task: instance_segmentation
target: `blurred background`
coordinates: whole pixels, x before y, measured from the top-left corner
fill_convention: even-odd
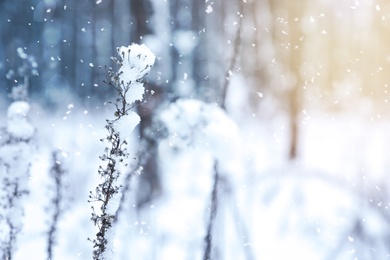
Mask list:
[[[94,142],[103,135],[104,119],[113,115],[107,104],[116,94],[103,82],[106,74],[105,66],[111,66],[110,56],[116,56],[116,48],[133,42],[146,44],[157,56],[156,64],[147,78],[146,88],[153,92],[146,103],[136,106],[142,120],[133,141],[134,153],[140,156],[143,173],[135,180],[134,209],[129,205],[128,231],[117,245],[123,259],[169,259],[200,259],[197,252],[203,247],[191,241],[191,231],[173,232],[172,227],[159,225],[159,214],[175,219],[166,212],[187,211],[173,203],[172,187],[179,186],[187,179],[172,178],[171,171],[185,175],[204,174],[212,180],[212,168],[209,162],[200,163],[198,152],[168,152],[161,147],[162,139],[155,135],[155,121],[168,105],[182,99],[196,99],[208,104],[217,104],[237,127],[238,135],[228,134],[228,142],[239,142],[240,170],[230,170],[225,176],[230,184],[221,189],[214,230],[213,254],[216,259],[383,259],[390,257],[390,194],[388,189],[390,129],[389,105],[390,35],[390,2],[383,0],[236,0],[219,1],[203,0],[21,0],[17,1],[1,0],[0,9],[0,124],[6,125],[6,110],[12,100],[9,96],[13,87],[28,81],[28,101],[32,104],[31,122],[37,129],[38,146],[59,147],[66,152],[69,163],[68,213],[64,213],[64,227],[82,227],[88,223],[89,205],[84,203],[97,178],[91,176],[99,164]],[[68,242],[58,243],[58,259],[71,259],[88,255],[88,243],[82,236],[79,244]],[[87,209],[77,220],[65,216],[78,208]],[[183,255],[173,255],[188,237]],[[207,209],[211,194],[199,197]],[[140,224],[148,227],[148,235],[140,231]],[[236,129],[222,129],[221,136]],[[87,167],[80,165],[80,160],[91,162]],[[187,191],[180,189],[173,194],[180,196]],[[63,233],[64,241],[69,236],[69,231]],[[211,187],[211,180],[203,184]],[[205,213],[199,213],[202,221]],[[191,226],[191,221],[182,225]],[[122,241],[131,241],[131,246]]]

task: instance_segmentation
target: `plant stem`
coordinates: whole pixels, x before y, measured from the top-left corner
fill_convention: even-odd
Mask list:
[[[205,240],[206,245],[204,253],[203,260],[209,260],[211,259],[212,239],[212,232],[214,225],[216,214],[217,213],[218,195],[219,174],[218,169],[218,162],[216,161],[214,165],[214,181],[213,188],[211,196],[211,201],[210,212],[207,229],[207,233],[204,240]]]

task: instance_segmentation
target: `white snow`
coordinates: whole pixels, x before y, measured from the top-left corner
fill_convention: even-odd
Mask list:
[[[121,58],[122,64],[118,72],[120,73],[120,81],[124,81],[124,88],[126,89],[130,83],[134,82],[140,79],[146,75],[150,70],[155,61],[155,55],[144,45],[132,44],[127,47],[122,46],[118,48],[118,53]]]
[[[116,120],[113,124],[114,129],[118,132],[119,132],[121,137],[125,139],[128,139],[131,135],[132,132],[136,126],[140,123],[140,119],[139,115],[132,111],[129,111],[128,114],[121,117]]]
[[[12,103],[9,107],[7,112],[7,116],[8,118],[21,117],[26,117],[30,109],[30,106],[27,102],[23,101],[19,101]]]
[[[35,131],[34,127],[30,123],[27,116],[30,109],[30,105],[24,101],[16,101],[11,104],[8,109],[7,114],[7,132],[12,136],[19,139],[27,140],[32,137]]]
[[[143,83],[135,82],[131,84],[131,86],[126,93],[125,99],[128,104],[131,104],[137,101],[141,101],[143,100],[145,88]]]
[[[23,48],[19,47],[18,49],[17,47],[17,52],[19,57],[22,59],[27,59],[28,57],[28,55],[24,52]]]
[[[269,259],[284,259],[293,257],[299,259],[323,259],[342,242],[348,247],[353,243],[356,250],[365,248],[360,241],[359,235],[352,232],[356,217],[364,217],[364,231],[370,236],[380,238],[385,233],[387,224],[379,212],[387,212],[388,202],[384,199],[373,202],[371,207],[358,193],[373,188],[373,197],[384,195],[385,186],[380,186],[388,168],[387,151],[389,123],[382,119],[375,123],[345,116],[325,117],[312,112],[309,108],[304,108],[311,118],[307,121],[301,133],[301,160],[288,165],[283,159],[287,142],[286,118],[276,117],[265,119],[260,116],[240,118],[240,138],[245,142],[235,145],[236,127],[222,110],[213,104],[208,104],[195,100],[189,99],[178,101],[160,112],[161,120],[167,121],[170,134],[159,146],[160,173],[163,189],[158,199],[141,212],[136,212],[130,200],[120,225],[116,229],[116,236],[121,235],[112,247],[115,253],[112,259],[168,259],[201,255],[211,189],[214,159],[217,154],[225,161],[227,170],[223,173],[229,180],[235,195],[223,192],[216,227],[215,240],[221,251],[221,259],[246,259],[242,252],[250,249],[255,257],[264,256]],[[17,155],[32,159],[31,180],[25,179],[31,190],[24,218],[17,218],[23,221],[24,227],[15,259],[26,259],[28,252],[41,256],[46,244],[45,230],[39,229],[48,218],[43,207],[49,204],[44,184],[50,182],[45,170],[49,166],[42,167],[52,147],[61,147],[68,155],[69,179],[66,183],[67,205],[59,224],[58,243],[55,248],[55,259],[91,259],[91,244],[85,239],[94,235],[93,225],[90,221],[90,206],[86,201],[91,186],[99,181],[95,173],[100,162],[98,157],[104,147],[98,139],[106,133],[101,127],[88,127],[102,124],[113,112],[91,110],[86,115],[82,106],[75,104],[67,120],[43,113],[32,118],[34,125],[39,126],[39,160],[34,159],[25,147],[0,149],[0,156],[18,167],[27,167],[27,162],[17,163],[12,158]],[[228,165],[228,158],[238,152],[245,160],[245,169],[238,171]],[[11,109],[10,114],[16,116],[28,111],[27,106],[19,110]],[[378,258],[385,257],[387,251],[379,246],[375,254]],[[344,251],[332,259],[354,259]],[[125,121],[123,133],[131,133],[132,129]],[[130,115],[131,125],[137,124],[136,115]],[[241,231],[245,225],[249,234],[245,238]],[[69,108],[67,102],[61,115]],[[243,177],[245,182],[234,180]],[[339,184],[345,181],[346,186]]]
[[[158,150],[159,166],[159,171],[162,177],[162,194],[153,207],[153,215],[146,221],[153,223],[150,231],[155,239],[160,242],[158,246],[154,249],[161,259],[180,259],[190,257],[196,259],[202,258],[207,222],[210,211],[210,201],[214,180],[214,165],[218,160],[218,169],[225,182],[240,185],[243,176],[240,162],[240,138],[237,126],[217,104],[210,104],[194,99],[179,99],[174,103],[170,104],[159,112],[155,123],[159,130],[166,133],[165,139],[160,142]],[[151,255],[143,259],[153,259]]]
[[[168,142],[173,146],[183,149],[189,146],[197,146],[201,145],[212,153],[214,157],[224,163],[233,159],[239,155],[240,137],[237,126],[219,106],[215,104],[208,104],[196,99],[180,99],[172,104],[166,109],[161,112],[158,117],[168,130]]]
[[[207,14],[208,12],[208,14],[213,12],[213,9],[211,5],[208,5],[205,11]]]

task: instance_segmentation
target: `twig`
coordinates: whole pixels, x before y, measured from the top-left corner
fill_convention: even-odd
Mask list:
[[[242,28],[243,10],[243,5],[242,0],[241,0],[236,1],[236,2],[238,6],[238,27],[236,33],[234,42],[233,51],[229,64],[229,65],[225,74],[224,82],[222,88],[221,98],[222,98],[221,102],[221,106],[225,111],[226,109],[226,98],[231,75],[232,75],[234,68],[236,64],[239,53],[239,49],[241,44],[241,32]]]
[[[204,240],[206,245],[204,253],[203,260],[209,260],[211,259],[212,239],[212,232],[214,225],[216,214],[217,213],[218,195],[219,174],[218,169],[218,162],[216,161],[214,165],[214,181],[213,188],[211,196],[211,201],[210,212],[207,229],[207,232]]]
[[[62,192],[63,180],[63,176],[65,172],[59,160],[59,152],[52,152],[53,165],[51,169],[51,173],[54,179],[55,185],[55,196],[52,201],[54,208],[54,212],[52,218],[52,222],[49,229],[48,236],[48,242],[47,246],[48,260],[53,259],[53,247],[55,243],[55,238],[57,227],[61,212]]]

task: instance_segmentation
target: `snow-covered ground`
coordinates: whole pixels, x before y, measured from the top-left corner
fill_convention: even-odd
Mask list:
[[[243,165],[225,172],[224,181],[220,188],[218,209],[213,233],[215,250],[220,259],[384,259],[389,257],[390,250],[386,244],[390,227],[388,212],[389,202],[386,179],[389,159],[387,149],[390,138],[388,120],[359,117],[344,113],[332,114],[312,113],[301,122],[299,157],[294,161],[287,161],[288,121],[282,115],[272,119],[250,114],[245,120],[236,119],[239,140],[230,140],[230,144],[239,141],[239,156]],[[52,163],[51,152],[57,149],[61,150],[63,168],[68,172],[65,176],[65,198],[57,232],[57,241],[54,248],[54,259],[91,259],[92,243],[86,239],[94,237],[94,228],[91,219],[91,204],[87,202],[89,193],[99,181],[97,171],[104,145],[98,140],[106,135],[104,127],[105,119],[112,117],[112,112],[105,106],[88,111],[78,104],[68,104],[54,114],[32,103],[31,122],[37,130],[33,144],[35,148],[29,182],[30,193],[25,200],[24,226],[18,237],[15,259],[26,259],[33,255],[35,260],[46,258],[47,235],[51,214],[51,199],[53,195],[53,180],[48,173]],[[201,259],[210,203],[214,165],[213,147],[218,144],[173,148],[170,139],[161,142],[159,154],[163,190],[161,196],[139,212],[129,203],[116,228],[115,250],[114,259]],[[135,146],[137,136],[133,136]]]

